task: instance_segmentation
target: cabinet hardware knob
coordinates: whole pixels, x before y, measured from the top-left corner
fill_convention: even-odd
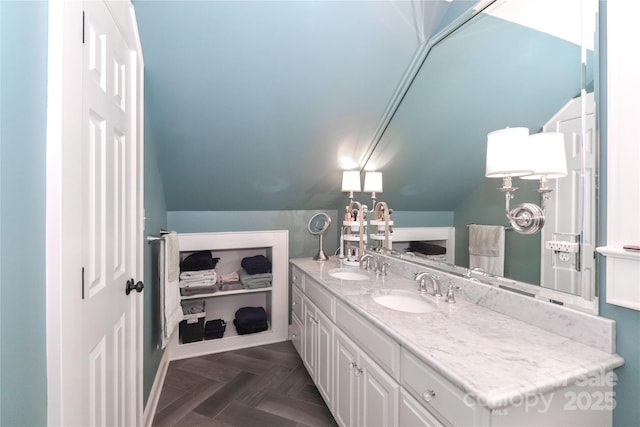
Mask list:
[[[424,391],[422,394],[423,399],[427,402],[431,401],[436,395],[435,391],[431,389]]]

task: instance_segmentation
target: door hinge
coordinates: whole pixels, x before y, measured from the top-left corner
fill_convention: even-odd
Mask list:
[[[85,42],[85,13],[83,10],[82,17],[82,44],[86,43]]]
[[[84,301],[85,298],[85,269],[86,268],[82,267],[81,288],[81,296]]]

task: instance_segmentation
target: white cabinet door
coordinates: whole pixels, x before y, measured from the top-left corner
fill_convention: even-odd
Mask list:
[[[397,426],[399,385],[374,362],[355,344],[336,328],[334,332],[335,360],[334,367],[335,386],[334,391],[334,415],[338,425],[347,427],[358,426],[366,427],[385,426]]]
[[[334,415],[337,423],[342,427],[347,427],[356,426],[357,416],[357,408],[358,378],[354,372],[357,367],[358,359],[358,348],[345,336],[337,328],[334,332],[335,363],[334,361],[334,384],[335,384],[333,397]]]
[[[320,393],[324,399],[328,407],[331,408],[332,386],[332,353],[333,329],[332,322],[311,302],[305,297],[303,297],[303,309],[304,321],[302,339],[302,345],[303,349],[302,356],[303,361],[310,375],[313,379]]]
[[[312,303],[308,299],[304,298],[303,301],[303,325],[302,348],[303,352],[302,357],[304,364],[312,378],[315,377],[316,365],[316,355],[317,351],[316,344],[317,327],[316,310]]]
[[[390,427],[397,426],[399,385],[376,364],[371,359],[361,352],[359,356],[359,363],[356,371],[360,378],[359,409],[359,425],[363,427],[372,427],[376,426],[385,427]]]
[[[316,340],[316,346],[317,350],[316,357],[316,370],[314,378],[318,389],[330,410],[332,407],[332,372],[333,326],[331,322],[320,310],[316,310],[316,316],[317,324],[316,331],[317,335]]]
[[[292,317],[291,334],[291,340],[294,347],[302,359],[303,354],[302,351],[303,328],[302,323],[297,316],[293,315]]]

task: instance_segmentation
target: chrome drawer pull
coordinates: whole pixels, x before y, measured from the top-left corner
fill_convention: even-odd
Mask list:
[[[427,402],[431,401],[436,395],[435,391],[430,389],[428,390],[423,392],[422,395],[423,399]]]

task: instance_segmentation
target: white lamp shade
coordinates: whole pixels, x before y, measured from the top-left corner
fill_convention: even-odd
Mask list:
[[[552,179],[563,177],[567,175],[567,169],[565,149],[564,134],[557,132],[544,132],[529,136],[530,152],[529,158],[532,163],[533,172],[531,175],[521,176],[522,179],[539,179],[543,178]]]
[[[487,144],[486,169],[485,176],[491,178],[498,178],[510,176],[519,176],[531,174],[533,170],[529,163],[529,156],[532,154],[528,152],[529,143],[529,129],[522,127],[516,127],[512,128],[507,128],[491,132],[487,136]]]
[[[343,171],[342,182],[342,192],[351,192],[349,191],[359,192],[361,191],[360,176],[360,172],[356,170],[351,171]]]
[[[370,171],[365,173],[364,188],[364,192],[383,192],[382,174],[383,173],[379,172]]]

